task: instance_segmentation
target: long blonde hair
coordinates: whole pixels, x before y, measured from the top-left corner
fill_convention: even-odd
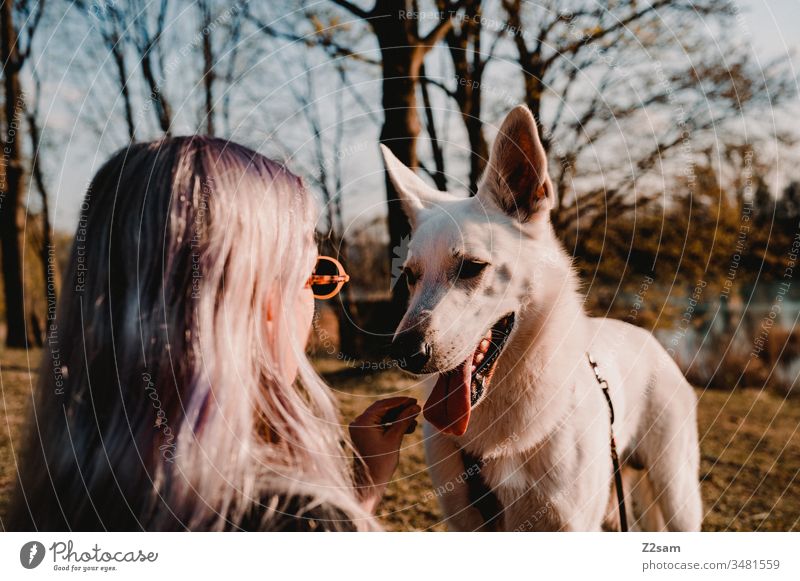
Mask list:
[[[19,484],[8,525],[10,529],[147,530],[308,529],[320,524],[327,529],[373,529],[376,523],[360,506],[354,493],[351,460],[334,399],[304,355],[305,329],[297,329],[293,305],[314,265],[316,208],[299,179],[282,166],[242,146],[219,139],[194,136],[133,145],[115,154],[97,173],[86,195],[56,318],[45,353],[27,443],[19,464]],[[281,365],[281,344],[290,340],[300,362],[297,382],[287,380]],[[272,325],[265,322],[268,304],[274,305]]]

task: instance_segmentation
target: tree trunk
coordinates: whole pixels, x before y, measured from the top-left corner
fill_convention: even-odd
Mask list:
[[[470,145],[470,191],[471,195],[477,194],[478,183],[482,175],[487,163],[489,153],[487,143],[483,131],[483,125],[480,115],[480,106],[478,103],[477,107],[473,106],[466,121],[467,132]]]
[[[42,206],[42,242],[40,250],[40,259],[42,263],[43,272],[44,296],[46,300],[45,325],[45,335],[49,330],[49,324],[52,320],[57,302],[57,273],[55,253],[51,235],[49,209],[49,197],[39,159],[41,152],[40,134],[35,113],[29,113],[28,121],[34,160],[32,171],[38,189],[40,193]]]
[[[340,351],[348,357],[355,358],[363,349],[360,341],[361,335],[359,331],[359,315],[357,305],[351,298],[349,285],[345,285],[339,295],[341,307],[338,311],[339,315],[339,343]],[[341,193],[342,189],[341,178],[341,169],[337,167],[336,172],[336,192],[330,203],[331,210],[330,215],[331,224],[335,224],[338,252],[340,258],[347,270],[348,249],[346,239],[343,235],[344,223],[342,214]],[[341,114],[338,118],[341,124]]]
[[[540,136],[544,139],[544,135],[541,134],[541,101],[544,88],[541,79],[537,74],[538,70],[534,69],[525,70],[525,94],[526,104],[531,111],[535,119],[540,132]]]
[[[131,99],[130,90],[128,83],[128,72],[122,45],[118,37],[109,44],[109,48],[116,67],[121,96],[123,101],[125,113],[125,118],[128,129],[128,135],[131,142],[135,141],[135,124]]]
[[[430,140],[434,162],[434,168],[432,176],[437,188],[442,191],[447,191],[447,178],[445,169],[444,154],[441,144],[438,138],[430,95],[427,87],[427,83],[423,81],[420,85],[426,120],[427,132]],[[426,75],[424,65],[420,67],[421,78],[425,79]]]
[[[383,84],[382,105],[385,117],[379,141],[387,146],[404,164],[413,169],[418,167],[416,144],[421,129],[417,109],[416,92],[420,67],[424,54],[407,28],[413,19],[401,20],[396,12],[377,19],[374,24],[382,52]],[[389,248],[390,272],[396,272],[395,267],[405,259],[404,252],[410,233],[409,223],[403,211],[393,184],[386,174],[386,185],[388,209]],[[408,292],[405,284],[393,284],[390,310],[385,319],[385,327],[380,330],[390,336],[403,316],[408,298]]]
[[[349,289],[343,288],[339,295],[340,307],[337,311],[339,327],[339,349],[342,354],[349,358],[357,358],[362,352],[361,346],[358,340],[360,336],[357,326],[358,315],[356,305],[350,300]]]
[[[156,79],[152,61],[153,58],[152,53],[153,48],[149,47],[141,59],[142,72],[150,92],[149,98],[151,99],[155,107],[155,112],[160,128],[167,136],[171,135],[171,109],[162,91],[162,88]]]
[[[203,78],[205,105],[206,135],[215,136],[215,131],[213,97],[213,86],[215,78],[213,51],[211,35],[211,29],[212,19],[210,7],[206,1],[202,1],[198,5],[201,12],[202,21],[201,34],[202,32],[203,73]]]
[[[24,96],[21,90],[19,80],[19,65],[17,57],[17,34],[13,24],[12,2],[3,2],[0,14],[2,30],[2,57],[4,65],[5,107],[6,127],[4,143],[4,151],[6,159],[4,188],[0,188],[0,193],[4,198],[0,204],[0,241],[2,245],[2,264],[5,298],[7,330],[6,343],[8,347],[26,347],[26,338],[23,296],[23,284],[18,219],[20,203],[20,190],[23,173],[21,151],[17,134],[20,130],[20,119],[24,110]]]
[[[420,70],[425,54],[440,41],[452,26],[453,11],[434,26],[432,30],[423,37],[419,36],[419,19],[408,14],[410,8],[417,9],[417,3],[409,0],[376,0],[373,10],[364,10],[348,0],[334,0],[337,4],[365,21],[371,26],[380,47],[382,59],[382,103],[384,114],[384,121],[379,140],[392,151],[398,159],[412,169],[417,169],[416,141],[421,130],[416,106],[416,91],[420,76]],[[396,273],[399,265],[404,259],[404,252],[410,233],[409,223],[403,212],[393,185],[387,175],[385,180],[387,194],[388,216],[390,272]],[[384,338],[390,337],[405,310],[408,294],[405,284],[392,284],[392,299],[382,327],[379,331],[385,333]]]
[[[481,2],[474,0],[467,5],[467,16],[461,26],[461,31],[451,30],[446,37],[457,82],[454,96],[459,106],[461,116],[466,129],[470,146],[470,165],[469,186],[471,196],[476,194],[479,180],[485,167],[488,157],[488,147],[484,136],[481,112],[482,77],[485,63],[481,49]],[[440,10],[444,8],[444,3],[438,3]],[[468,60],[472,51],[473,61]],[[473,50],[468,50],[471,42]]]

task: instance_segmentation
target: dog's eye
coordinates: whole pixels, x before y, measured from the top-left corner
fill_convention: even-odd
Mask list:
[[[414,285],[417,281],[418,277],[412,270],[408,268],[403,268],[403,272],[405,276],[407,284],[410,287]]]
[[[486,262],[474,260],[465,259],[461,261],[458,273],[458,278],[462,280],[466,280],[474,278],[481,274],[488,265]]]

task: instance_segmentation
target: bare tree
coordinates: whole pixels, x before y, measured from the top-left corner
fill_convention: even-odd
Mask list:
[[[244,0],[215,3],[211,0],[198,0],[197,5],[200,26],[198,33],[200,38],[199,47],[203,64],[201,82],[203,89],[203,98],[202,117],[205,133],[209,135],[216,135],[218,131],[218,118],[222,119],[226,131],[230,131],[230,102],[233,88],[236,82],[236,68],[241,49],[241,28],[249,13],[249,3]],[[221,90],[223,94],[220,106],[214,95]]]
[[[403,0],[376,0],[370,9],[363,8],[347,0],[332,0],[332,4],[343,9],[358,22],[365,23],[365,30],[371,31],[382,57],[377,61],[355,47],[337,41],[337,33],[352,27],[353,21],[339,21],[332,17],[329,25],[317,26],[314,34],[300,34],[295,30],[286,30],[251,15],[251,19],[261,31],[273,37],[304,44],[309,47],[321,47],[335,61],[342,58],[380,67],[382,90],[381,107],[383,118],[379,140],[392,150],[399,159],[414,169],[421,168],[417,150],[417,142],[421,129],[417,100],[417,92],[424,77],[424,59],[451,29],[465,0],[445,3],[441,18],[423,33],[420,26],[422,19],[415,2]],[[388,205],[389,261],[393,260],[409,233],[409,225],[400,205],[393,185],[387,176],[385,183]],[[425,106],[427,129],[433,136],[434,154],[436,169],[424,168],[437,182],[440,187],[446,186],[444,162],[435,134],[435,123],[426,86],[422,93]],[[393,285],[392,312],[385,317],[386,331],[393,329],[403,312],[407,298],[405,285]],[[304,17],[314,20],[317,16],[308,9]]]
[[[45,299],[47,311],[43,320],[47,321],[47,315],[55,306],[57,297],[56,288],[57,269],[55,265],[55,251],[52,238],[49,203],[49,195],[41,160],[43,145],[41,137],[41,129],[39,124],[40,114],[41,82],[38,73],[35,69],[32,73],[34,85],[34,93],[26,112],[31,148],[31,172],[33,180],[40,195],[41,211],[41,224],[42,230],[39,250],[42,269],[43,285],[43,295]]]
[[[4,154],[0,176],[4,178],[0,188],[0,241],[2,245],[2,262],[7,328],[6,344],[10,347],[24,347],[27,343],[24,308],[19,221],[24,166],[23,151],[19,138],[23,130],[21,121],[25,111],[25,95],[21,87],[20,73],[30,54],[34,36],[39,25],[44,8],[44,2],[6,2],[0,6],[0,27],[2,39],[0,49],[2,53],[5,95],[3,145]],[[21,22],[18,29],[15,20]]]
[[[440,42],[451,29],[455,17],[464,4],[464,0],[447,3],[443,16],[425,34],[420,30],[418,12],[411,10],[412,4],[404,0],[375,0],[372,9],[365,9],[347,0],[331,0],[337,5],[368,24],[375,36],[381,53],[382,82],[382,108],[384,116],[380,139],[399,159],[409,167],[415,169],[419,166],[417,151],[417,141],[420,131],[420,123],[417,108],[417,90],[425,57],[436,44]],[[408,222],[400,206],[395,189],[387,175],[385,182],[388,202],[389,256],[391,260],[411,231]],[[398,284],[393,287],[392,312],[386,315],[387,330],[393,329],[402,316],[408,297],[405,285]]]
[[[90,113],[82,113],[86,123],[94,123],[96,132],[104,134],[117,127],[108,123],[114,109],[111,99],[121,101],[128,140],[173,134],[176,122],[185,131],[200,131],[210,135],[218,134],[222,124],[224,132],[230,132],[231,98],[238,81],[237,65],[241,51],[241,26],[246,17],[249,4],[244,0],[200,0],[196,3],[184,5],[166,0],[95,3],[87,0],[76,0],[74,5],[83,17],[82,25],[100,37],[101,43],[87,43],[83,50],[88,62],[109,59],[111,78],[118,90],[112,96],[93,100],[87,107]],[[175,103],[185,98],[192,104],[199,103],[197,125],[187,126],[185,116],[176,121]],[[186,82],[186,72],[194,70],[193,63],[200,62],[196,83]],[[189,59],[196,56],[200,59],[190,63]],[[195,11],[197,19],[189,18]]]
[[[292,71],[284,58],[279,61],[286,79],[293,79],[287,85],[296,103],[297,114],[306,121],[311,140],[311,165],[303,168],[303,174],[321,194],[324,208],[325,227],[321,229],[320,243],[325,253],[336,256],[347,266],[348,262],[348,243],[343,234],[344,228],[342,213],[343,173],[341,153],[344,147],[345,129],[346,124],[344,106],[347,82],[345,60],[340,58],[333,61],[334,76],[323,75],[311,64],[309,52],[304,50],[300,56],[303,72],[299,75]],[[340,308],[336,309],[339,331],[339,350],[349,356],[355,356],[360,350],[357,344],[358,335],[355,323],[357,319],[357,310],[346,285],[337,296]],[[324,100],[320,98],[317,84],[326,82],[328,94]],[[293,166],[299,166],[303,162],[294,155]],[[279,37],[264,30],[274,38]],[[323,109],[328,113],[327,118],[323,114]]]
[[[113,61],[116,73],[119,90],[119,95],[123,103],[128,136],[131,142],[136,139],[136,131],[130,85],[130,78],[131,72],[125,49],[126,45],[123,38],[124,32],[122,15],[116,3],[98,4],[94,2],[90,3],[83,0],[75,0],[74,5],[80,10],[100,36],[104,46],[109,52]]]
[[[213,89],[216,73],[214,66],[214,52],[212,44],[212,36],[209,32],[212,22],[212,13],[210,4],[208,0],[197,0],[197,6],[200,17],[200,27],[202,38],[202,50],[203,68],[202,79],[204,90],[204,109],[206,125],[206,135],[215,135],[215,127],[214,120],[215,114],[213,94]]]
[[[445,38],[452,63],[455,80],[455,87],[451,88],[445,84],[424,77],[423,85],[433,84],[442,90],[455,101],[468,136],[470,151],[469,191],[474,194],[488,158],[488,148],[483,125],[483,105],[482,90],[484,73],[504,37],[505,29],[495,30],[488,34],[484,29],[482,0],[466,0],[465,5],[464,17],[449,30]],[[446,0],[437,0],[437,7],[441,11],[446,9]]]
[[[558,161],[553,172],[559,198],[553,220],[564,231],[577,218],[576,205],[580,197],[581,213],[596,223],[603,215],[624,212],[648,200],[630,198],[635,181],[710,128],[719,130],[726,119],[740,116],[743,110],[761,104],[774,106],[791,94],[789,77],[783,77],[777,62],[760,68],[732,41],[736,35],[724,34],[720,44],[709,42],[709,29],[715,26],[725,29],[735,27],[735,7],[726,0],[654,0],[643,4],[633,0],[614,3],[580,2],[567,7],[556,2],[529,3],[518,0],[503,0],[507,29],[512,39],[524,85],[524,99],[536,118],[546,148]],[[571,188],[577,165],[588,151],[595,154],[609,136],[624,134],[627,155],[602,160],[604,183],[599,187]],[[656,132],[642,115],[644,111],[650,117],[663,113],[674,121]],[[641,135],[640,127],[647,127],[651,135]]]
[[[425,69],[424,64],[420,68],[420,92],[422,96],[425,115],[425,125],[426,131],[430,139],[432,154],[434,161],[434,170],[427,168],[420,161],[420,166],[424,171],[430,175],[439,190],[443,191],[447,191],[447,177],[445,165],[445,158],[444,149],[439,139],[434,110],[428,88],[429,83]]]
[[[164,48],[162,44],[169,4],[168,0],[159,0],[153,9],[151,3],[140,0],[130,0],[126,2],[108,2],[98,3],[85,0],[70,1],[84,17],[89,28],[98,34],[114,65],[115,79],[123,105],[128,137],[132,142],[137,136],[137,121],[134,111],[132,89],[134,73],[139,70],[148,93],[144,101],[151,103],[157,126],[165,134],[171,134],[172,108],[164,91],[166,76],[164,64]]]
[[[148,7],[149,3],[144,0],[131,0],[129,4],[129,22],[132,32],[129,36],[136,51],[142,74],[149,91],[149,98],[154,105],[154,109],[161,131],[166,135],[170,135],[172,130],[172,108],[164,91],[164,83],[167,76],[164,63],[165,48],[162,41],[165,30],[165,23],[169,4],[168,0],[160,0],[156,14],[151,19]]]
[[[245,1],[235,3],[233,9],[234,13],[228,28],[227,47],[227,59],[221,76],[216,76],[223,84],[223,92],[221,108],[221,115],[225,133],[229,134],[231,130],[231,107],[232,89],[237,80],[237,66],[240,55],[241,35],[242,27],[249,13],[249,3]]]

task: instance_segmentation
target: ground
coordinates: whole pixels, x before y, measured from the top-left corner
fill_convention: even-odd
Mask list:
[[[705,515],[704,530],[769,531],[800,531],[800,401],[753,389],[742,389],[734,392],[698,390],[702,461],[701,476]],[[415,433],[406,438],[398,471],[379,510],[381,521],[388,530],[444,530],[426,471],[419,427]],[[4,514],[14,479],[15,465],[13,450],[17,449],[32,385],[35,381],[38,352],[6,351],[0,353],[0,509],[0,516]],[[341,403],[343,416],[349,420],[378,397],[392,395],[408,395],[422,399],[423,395],[415,381],[396,369],[365,369],[361,363],[323,360],[316,363]]]

